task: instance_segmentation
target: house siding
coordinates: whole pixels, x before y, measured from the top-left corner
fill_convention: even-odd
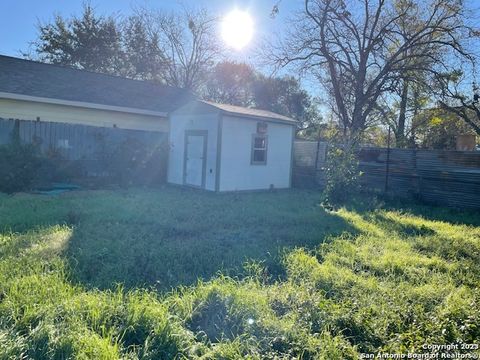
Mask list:
[[[170,149],[168,165],[168,182],[174,184],[183,185],[184,160],[185,144],[185,130],[205,130],[208,132],[207,139],[206,171],[205,182],[205,189],[215,191],[216,178],[217,146],[218,117],[216,113],[202,114],[185,114],[172,114],[170,117],[170,124],[169,143]]]
[[[168,132],[168,119],[156,116],[135,114],[114,111],[84,108],[65,105],[48,104],[44,103],[29,101],[5,99],[0,99],[0,118],[11,118],[25,120],[36,120],[38,116],[41,121],[45,121],[61,123],[74,124],[102,127],[117,127],[123,129]]]
[[[292,147],[292,135],[295,126],[267,121],[268,127],[267,133],[268,137],[267,160],[265,165],[251,165],[251,151],[252,135],[257,132],[257,121],[250,119],[231,116],[224,116],[222,136],[221,169],[219,191],[253,190],[268,189],[272,184],[274,188],[290,188],[291,155]]]

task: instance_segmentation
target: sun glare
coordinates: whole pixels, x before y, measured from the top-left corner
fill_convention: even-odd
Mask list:
[[[246,46],[250,41],[253,37],[254,27],[253,21],[251,17],[247,12],[236,9],[232,11],[223,18],[221,31],[223,39],[227,45],[239,50]]]

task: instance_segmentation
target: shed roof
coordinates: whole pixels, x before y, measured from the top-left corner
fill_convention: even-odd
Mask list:
[[[166,113],[171,111],[193,99],[193,96],[186,91],[178,88],[163,85],[148,81],[142,81],[70,68],[63,66],[55,65],[0,55],[0,92],[35,97],[104,105],[125,108],[129,108]]]
[[[288,123],[292,125],[296,125],[296,120],[286,116],[266,110],[223,104],[201,100],[194,100],[179,109],[178,112],[207,112],[216,111],[227,115],[240,116],[278,122]]]

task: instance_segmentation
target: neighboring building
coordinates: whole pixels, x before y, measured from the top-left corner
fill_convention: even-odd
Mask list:
[[[474,129],[462,118],[456,114],[440,107],[421,110],[413,119],[413,124],[416,143],[418,148],[444,150],[474,151],[479,140],[475,133]],[[475,122],[476,115],[471,113],[471,121]],[[458,107],[459,111],[463,112],[465,109]]]
[[[0,55],[0,118],[42,121],[104,127],[116,127],[123,129],[142,130],[168,132],[168,113],[194,98],[183,90],[146,81],[140,81],[96,73]]]
[[[293,119],[272,112],[194,100],[192,95],[183,90],[146,81],[139,81],[4,56],[0,56],[0,144],[9,141],[11,132],[16,128],[22,142],[34,142],[40,145],[40,151],[60,150],[66,160],[81,160],[86,168],[85,174],[102,174],[105,162],[100,161],[104,152],[117,153],[117,146],[128,140],[134,139],[150,146],[169,145],[168,165],[158,164],[164,170],[168,170],[168,182],[216,191],[253,190],[275,188],[287,188],[291,186],[292,149],[296,123]]]
[[[201,101],[193,101],[170,114],[170,148],[168,172],[168,182],[215,191],[256,190],[274,188],[289,188],[291,184],[292,148],[296,124],[293,119],[267,111]]]
[[[456,150],[461,151],[475,151],[477,147],[476,135],[474,134],[461,134],[456,136]]]

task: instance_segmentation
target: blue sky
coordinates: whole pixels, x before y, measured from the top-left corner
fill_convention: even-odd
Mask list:
[[[182,6],[193,7],[203,7],[215,14],[221,15],[227,13],[236,7],[249,12],[254,19],[257,37],[271,36],[281,30],[289,14],[301,5],[301,1],[295,0],[282,0],[279,16],[274,19],[270,18],[271,9],[279,0],[236,0],[232,1],[224,0],[169,0],[91,0],[91,4],[95,7],[98,13],[106,15],[114,14],[127,15],[132,12],[132,7],[144,5],[148,7],[170,10],[178,9]],[[40,21],[45,23],[51,21],[55,12],[67,17],[73,14],[81,15],[82,5],[82,0],[1,0],[0,5],[0,23],[3,29],[0,33],[0,54],[14,56],[19,56],[21,51],[27,50],[30,42],[36,38],[36,24]],[[243,55],[248,59],[249,48],[245,50]]]
[[[171,11],[177,10],[184,6],[192,8],[199,7],[205,8],[213,14],[221,16],[236,8],[248,11],[253,18],[255,25],[255,35],[257,39],[273,37],[286,30],[288,22],[286,21],[292,14],[303,6],[303,0],[90,0],[91,4],[95,7],[98,13],[104,15],[130,15],[134,6],[143,6]],[[55,13],[67,17],[74,14],[81,15],[83,0],[0,0],[0,22],[2,29],[0,33],[0,54],[21,57],[21,51],[27,51],[30,42],[36,39],[37,34],[36,25],[39,21],[45,23],[51,22]],[[231,53],[233,59],[242,61],[251,62],[253,52],[259,43],[254,41],[241,52]],[[320,90],[315,80],[303,78],[302,83],[311,93],[318,95]],[[478,11],[480,0],[466,0],[467,8]],[[280,12],[274,20],[270,16],[272,7],[280,2]],[[285,69],[284,72],[288,73],[292,69]]]

